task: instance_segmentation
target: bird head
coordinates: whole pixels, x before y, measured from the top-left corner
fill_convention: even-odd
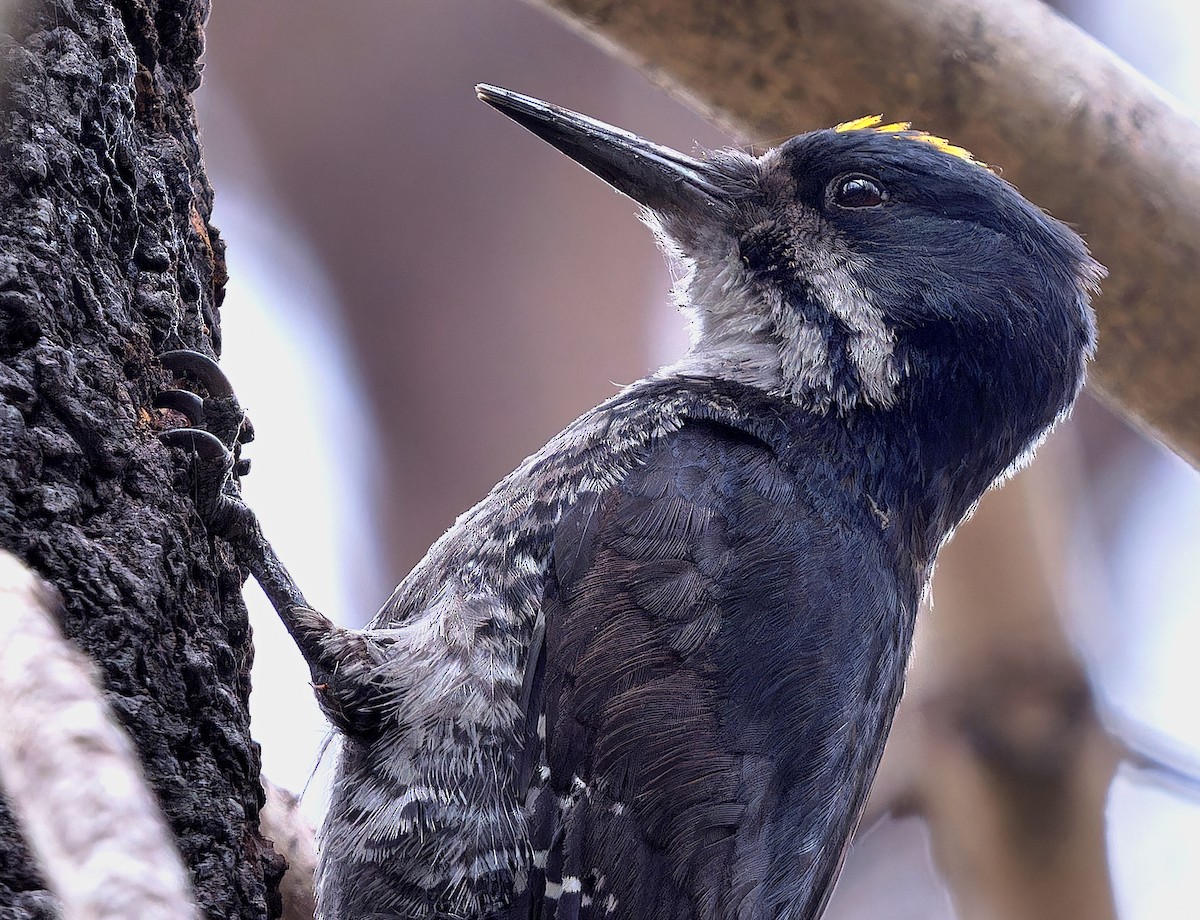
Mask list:
[[[683,154],[576,113],[497,87],[480,85],[479,97],[556,147],[643,206],[664,247],[682,268],[676,296],[693,321],[693,342],[687,356],[664,372],[731,379],[757,387],[819,414],[856,420],[868,416],[919,421],[939,432],[950,453],[971,449],[971,437],[1003,438],[1004,467],[1027,448],[1069,407],[1080,387],[1095,338],[1090,296],[1103,272],[1076,233],[1024,199],[1017,190],[961,148],[934,136],[871,117],[795,137],[758,155],[732,150]]]

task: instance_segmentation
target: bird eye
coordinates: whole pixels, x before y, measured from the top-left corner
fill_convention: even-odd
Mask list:
[[[830,185],[830,201],[841,208],[867,208],[879,206],[887,200],[887,193],[875,179],[861,174],[853,174],[840,177]]]

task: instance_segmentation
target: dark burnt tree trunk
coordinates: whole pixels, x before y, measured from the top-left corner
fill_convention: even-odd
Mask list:
[[[100,666],[109,703],[133,738],[192,877],[198,902],[208,918],[261,918],[273,913],[281,861],[258,834],[259,753],[250,738],[247,705],[252,654],[239,574],[223,548],[209,541],[186,496],[183,474],[154,436],[161,423],[149,401],[166,384],[155,355],[176,348],[220,351],[219,309],[225,276],[223,246],[209,222],[213,194],[203,170],[191,94],[198,86],[207,0],[27,0],[9,13],[2,49],[4,94],[0,106],[0,542],[58,588],[67,602],[64,629]],[[5,808],[0,814],[0,918],[40,917],[47,897]]]

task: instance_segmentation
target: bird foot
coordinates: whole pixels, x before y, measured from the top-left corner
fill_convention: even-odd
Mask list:
[[[165,445],[183,449],[191,455],[195,500],[198,512],[211,531],[233,542],[245,529],[253,527],[253,515],[241,500],[239,480],[249,472],[250,461],[241,457],[241,446],[254,438],[253,428],[235,395],[228,379],[214,360],[196,351],[176,350],[160,355],[161,364],[178,380],[198,383],[207,395],[201,396],[189,389],[173,388],[162,391],[153,400],[152,406],[182,414],[190,424],[163,432],[158,437]]]
[[[363,681],[334,680],[341,666],[357,662],[351,673],[369,674],[374,660],[366,643],[313,610],[265,537],[254,512],[241,498],[240,478],[248,472],[250,462],[241,457],[241,446],[253,439],[253,430],[234,394],[232,386],[215,361],[195,351],[181,350],[164,353],[159,360],[177,380],[197,383],[207,395],[201,396],[189,389],[171,388],[156,395],[152,406],[182,414],[190,424],[162,432],[159,437],[163,444],[189,452],[191,459],[193,497],[198,512],[209,532],[229,542],[237,557],[258,582],[308,662],[323,708],[347,726],[358,726],[352,714],[341,714],[362,696]]]

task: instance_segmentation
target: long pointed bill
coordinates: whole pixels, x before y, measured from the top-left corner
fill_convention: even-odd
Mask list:
[[[634,201],[656,211],[701,216],[727,196],[720,186],[720,176],[707,164],[666,147],[655,144],[636,135],[569,110],[492,85],[480,84],[475,87],[478,97],[572,158]]]

